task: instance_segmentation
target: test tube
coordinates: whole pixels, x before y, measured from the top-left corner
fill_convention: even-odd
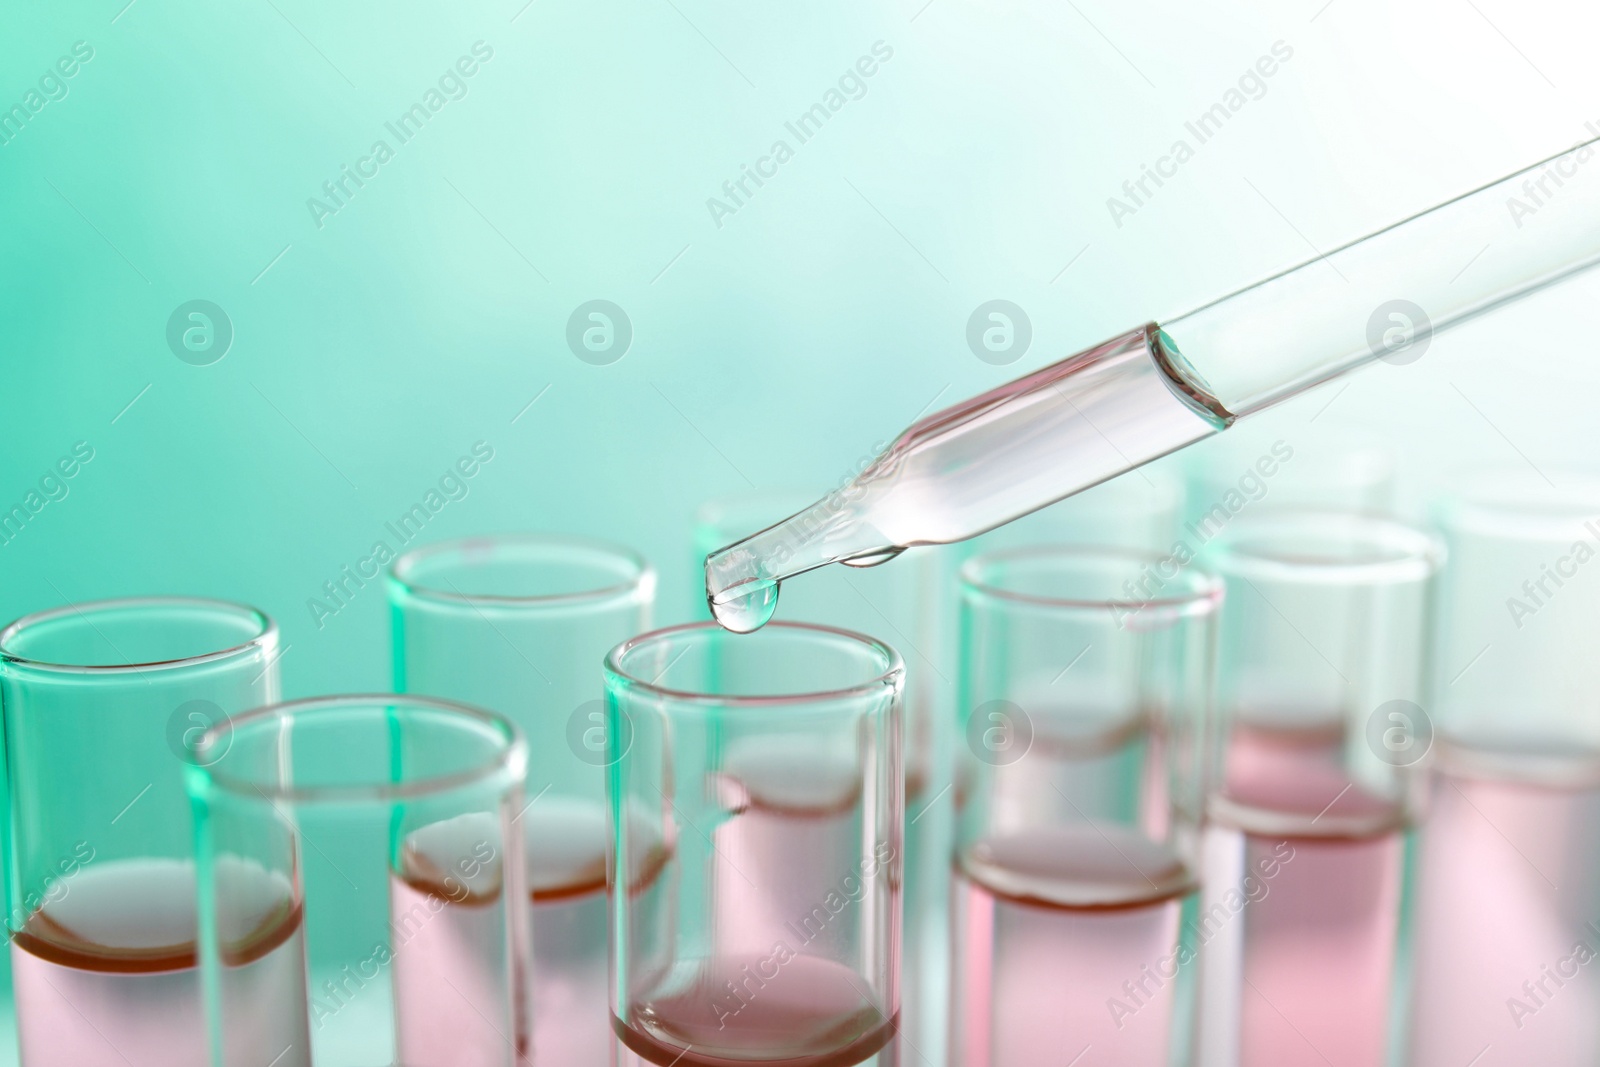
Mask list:
[[[199,599],[151,598],[85,603],[29,615],[0,630],[0,708],[3,712],[7,766],[7,917],[22,1067],[78,1067],[112,1063],[144,1067],[199,1067],[207,1061],[195,941],[194,853],[183,783],[184,744],[224,716],[278,698],[278,631],[268,616],[245,606]]]
[[[394,685],[399,692],[424,694],[495,710],[516,722],[530,742],[529,807],[518,819],[526,837],[535,965],[532,982],[534,1054],[544,1063],[604,1063],[611,1044],[606,986],[606,815],[604,785],[605,741],[602,702],[595,696],[602,658],[613,645],[649,627],[656,575],[637,553],[595,541],[526,534],[474,538],[424,547],[395,560],[389,584],[394,634]]]
[[[1279,510],[1306,510],[1341,511],[1382,516],[1393,513],[1396,466],[1391,450],[1374,442],[1340,437],[1316,442],[1268,433],[1257,433],[1248,427],[1237,434],[1230,434],[1197,445],[1187,453],[1191,489],[1184,531],[1188,540],[1197,548],[1216,535],[1237,516]]]
[[[1201,911],[1201,1067],[1277,1067],[1290,1063],[1330,1063],[1345,1067],[1383,1067],[1391,1053],[1408,841],[1419,783],[1414,767],[1423,754],[1431,588],[1443,551],[1431,536],[1397,522],[1342,513],[1289,512],[1241,519],[1210,544],[1204,557],[1225,582],[1228,601],[1221,627],[1218,707],[1225,727],[1207,816]]]
[[[197,843],[201,962],[211,1067],[529,1067],[526,992],[528,965],[521,834],[518,827],[526,746],[510,721],[489,712],[422,698],[381,694],[319,698],[268,706],[222,721],[195,738],[187,778]]]
[[[884,635],[902,653],[905,663],[905,835],[901,1007],[901,1030],[931,1063],[942,1062],[948,989],[948,860],[952,829],[948,728],[954,710],[954,565],[959,548],[925,552],[895,568],[833,568],[795,586],[784,606],[784,619]],[[697,511],[694,538],[694,573],[698,574],[706,554],[759,529],[772,515],[793,513],[814,499],[814,492],[770,490],[724,496],[707,502]],[[699,582],[694,594],[699,618],[709,617]]]
[[[608,655],[605,674],[608,732],[618,756],[609,774],[616,890],[612,898],[613,1017],[619,1066],[729,1067],[743,1062],[809,1067],[898,1064],[898,964],[902,851],[901,661],[890,647],[861,635],[809,624],[777,624],[750,638],[734,636],[708,622],[671,628],[628,641]]]
[[[1420,832],[1410,1064],[1414,1067],[1450,1067],[1478,1058],[1478,1067],[1530,1064],[1565,1067],[1600,1063],[1600,975],[1593,962],[1600,950],[1600,660],[1593,649],[1600,613],[1600,487],[1592,478],[1552,472],[1560,488],[1549,487],[1530,474],[1490,476],[1441,504],[1436,511],[1451,556],[1441,582],[1430,808]]]
[[[972,559],[963,567],[961,591],[962,664],[959,696],[964,738],[957,771],[957,833],[952,910],[955,948],[950,1047],[953,1067],[1033,1067],[1075,1060],[1132,1067],[1160,1067],[1189,1061],[1195,966],[1191,918],[1197,889],[1201,811],[1219,583],[1198,568],[1168,567],[1142,591],[1136,584],[1162,564],[1163,557],[1104,548],[1046,547],[1008,550]]]

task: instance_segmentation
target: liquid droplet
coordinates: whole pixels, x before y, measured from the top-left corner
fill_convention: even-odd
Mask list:
[[[902,547],[892,547],[863,555],[853,557],[840,561],[845,565],[858,568],[874,567],[887,562],[906,550]]]
[[[753,632],[767,623],[774,613],[779,593],[779,584],[769,579],[754,578],[745,580],[709,598],[708,602],[714,619],[725,629],[740,634]]]

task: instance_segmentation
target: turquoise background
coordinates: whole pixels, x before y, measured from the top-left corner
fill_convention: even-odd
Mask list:
[[[380,582],[370,582],[321,625],[307,602],[377,542],[479,440],[495,455],[428,523],[420,541],[512,528],[598,535],[638,546],[662,569],[659,622],[691,602],[690,517],[703,498],[752,486],[830,487],[924,407],[985,389],[1149,318],[1164,318],[1576,142],[1600,115],[1600,77],[1589,58],[1597,17],[1557,3],[1228,2],[1219,4],[914,0],[768,5],[701,0],[315,4],[307,0],[104,3],[7,4],[0,12],[0,111],[15,105],[80,40],[94,55],[0,152],[0,512],[21,503],[58,459],[86,441],[95,455],[0,551],[0,616],[94,598],[165,591],[225,597],[261,606],[282,625],[286,695],[387,687],[387,623]],[[1408,505],[1451,469],[1503,463],[1529,470],[1592,462],[1599,376],[1587,344],[1592,279],[1441,339],[1415,365],[1372,368],[1341,393],[1305,398],[1234,433],[1286,438],[1313,454],[1356,432],[1388,439],[1399,451]],[[1280,40],[1292,59],[1134,215],[1114,222],[1105,205]],[[494,56],[320,228],[306,204],[480,40]],[[734,214],[716,224],[705,204],[881,40],[894,56]],[[1009,368],[981,363],[964,341],[972,308],[995,297],[1021,304],[1034,325],[1031,349]],[[568,315],[592,298],[616,302],[632,320],[632,347],[608,367],[581,362],[565,344]],[[235,333],[226,357],[205,367],[178,360],[164,336],[175,307],[198,298],[223,307]]]

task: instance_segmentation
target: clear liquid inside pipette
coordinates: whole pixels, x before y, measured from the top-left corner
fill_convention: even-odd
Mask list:
[[[1183,368],[1154,326],[1145,326],[1028,376],[924,418],[906,430],[857,479],[808,508],[706,558],[707,599],[713,615],[725,628],[740,633],[756,630],[774,615],[781,581],[828,563],[875,567],[913,546],[948,543],[968,538],[1223,429],[1232,419]]]

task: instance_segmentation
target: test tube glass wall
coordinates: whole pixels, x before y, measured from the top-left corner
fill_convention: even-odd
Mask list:
[[[521,836],[515,825],[526,764],[525,744],[509,720],[474,708],[397,695],[316,698],[257,709],[211,727],[196,739],[188,778],[197,841],[201,960],[212,1067],[530,1067],[526,991],[528,961]]]
[[[1124,584],[1159,566],[1163,557],[1113,549],[1042,547],[1002,551],[973,559],[963,567],[961,595],[962,665],[959,694],[964,730],[957,775],[957,842],[954,867],[955,978],[950,1014],[952,1063],[959,1067],[1034,1067],[1085,1056],[1127,1067],[1160,1067],[1187,1061],[1193,986],[1191,918],[1196,889],[1206,730],[1220,585],[1199,570],[1169,567],[1144,599],[1129,598]]]
[[[894,650],[868,637],[817,626],[776,622],[749,636],[732,635],[710,622],[670,628],[619,645],[605,663],[608,733],[619,756],[609,776],[616,889],[612,896],[613,1006],[619,1063],[719,1067],[760,1062],[795,1067],[890,1066],[899,1062],[898,972],[903,796],[900,707],[904,671]]]
[[[1324,432],[1313,439],[1296,433],[1274,434],[1270,428],[1246,424],[1185,451],[1184,459],[1190,484],[1182,540],[1196,552],[1237,517],[1269,511],[1312,509],[1384,516],[1393,513],[1397,464],[1389,448],[1357,435]]]
[[[1451,558],[1441,580],[1436,694],[1432,708],[1433,769],[1428,817],[1420,831],[1411,1056],[1412,1067],[1445,1067],[1478,1059],[1478,1067],[1530,1064],[1563,1067],[1600,1063],[1600,928],[1600,658],[1594,650],[1600,619],[1600,486],[1592,479],[1552,471],[1558,490],[1525,471],[1503,479],[1491,477],[1437,510]]]
[[[183,782],[185,745],[220,718],[278,698],[278,633],[270,618],[248,607],[213,601],[163,598],[86,603],[27,616],[0,631],[0,706],[3,710],[9,803],[7,874],[8,919],[21,1060],[24,1067],[72,1067],[108,1063],[147,1067],[200,1067],[207,1059],[197,968],[193,844]]]
[[[526,837],[536,967],[533,975],[534,1053],[547,1063],[604,1063],[611,1045],[606,988],[606,816],[604,786],[605,738],[599,683],[602,658],[617,643],[649,628],[656,576],[638,554],[592,541],[536,535],[506,535],[442,543],[401,556],[390,571],[395,687],[400,692],[424,694],[495,710],[516,722],[530,742],[529,807],[518,819]]]
[[[907,819],[904,856],[901,1029],[929,1067],[942,1063],[948,988],[948,858],[951,836],[951,812],[948,725],[952,718],[955,650],[953,599],[955,563],[964,546],[924,547],[877,568],[826,567],[784,587],[777,617],[879,635],[901,652],[905,662],[905,771]],[[708,501],[696,514],[693,566],[697,618],[709,618],[700,577],[706,555],[816,503],[815,492],[775,490],[736,494]],[[818,508],[818,526],[828,513]]]
[[[1391,1055],[1408,838],[1420,780],[1415,770],[1427,747],[1424,738],[1431,586],[1443,552],[1433,537],[1400,523],[1350,514],[1301,512],[1238,520],[1209,547],[1206,558],[1225,581],[1228,603],[1221,628],[1218,708],[1225,725],[1205,839],[1200,912],[1202,1067],[1276,1067],[1288,1063],[1329,1063],[1344,1067],[1383,1067]]]

